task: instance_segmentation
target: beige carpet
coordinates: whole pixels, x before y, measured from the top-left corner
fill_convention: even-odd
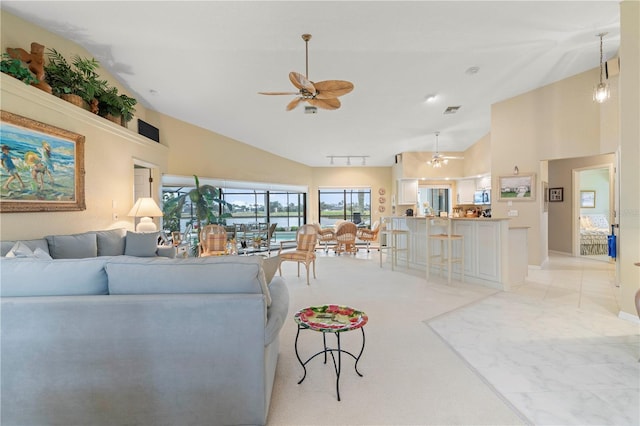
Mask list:
[[[300,279],[296,275],[296,266],[292,263],[283,263],[283,273],[290,291],[290,318],[281,332],[281,350],[268,421],[268,425],[440,425],[481,424],[502,425],[525,424],[526,420],[479,376],[444,342],[423,322],[496,293],[492,289],[470,284],[455,283],[449,287],[443,279],[428,283],[418,271],[392,272],[386,263],[381,270],[376,251],[368,257],[363,250],[356,256],[320,256],[317,262],[318,278],[306,286],[303,266]],[[365,377],[358,377],[354,371],[352,358],[344,357],[340,386],[342,401],[336,401],[335,374],[332,363],[323,364],[321,355],[307,365],[307,377],[301,385],[296,384],[304,373],[294,353],[294,341],[297,328],[292,318],[294,312],[303,307],[326,303],[346,304],[365,311],[370,317],[365,330],[367,343],[358,367]],[[321,333],[302,331],[299,346],[303,360],[320,350],[322,343]],[[357,331],[342,334],[342,345],[356,354],[361,346],[361,333]],[[328,342],[334,344],[335,338],[330,334]]]

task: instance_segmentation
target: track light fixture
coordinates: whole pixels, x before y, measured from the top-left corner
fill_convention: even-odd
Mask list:
[[[334,159],[346,159],[346,165],[352,165],[351,159],[360,159],[361,161],[361,165],[364,166],[366,165],[366,159],[370,156],[368,155],[346,155],[348,156],[340,155],[331,155],[326,157],[330,159],[330,165],[334,165],[335,163]]]

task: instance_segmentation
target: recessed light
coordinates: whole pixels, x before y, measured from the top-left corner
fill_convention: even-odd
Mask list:
[[[435,101],[437,97],[435,94],[430,94],[426,96],[425,97],[425,102],[429,102],[430,103]]]

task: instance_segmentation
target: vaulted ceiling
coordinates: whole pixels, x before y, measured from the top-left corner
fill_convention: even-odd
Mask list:
[[[463,151],[489,132],[491,104],[599,66],[599,33],[608,32],[604,39],[605,59],[615,56],[619,46],[619,1],[404,1],[214,1],[62,2],[58,1],[28,2],[3,0],[0,8],[82,45],[146,107],[310,166],[329,166],[328,156],[366,156],[367,166],[390,166],[397,152],[435,150],[435,132],[439,130],[439,151]],[[342,107],[333,111],[319,109],[317,114],[306,114],[302,105],[289,113],[284,109],[294,96],[259,96],[258,91],[292,91],[289,71],[305,72],[305,44],[300,35],[309,32],[309,79],[315,81],[338,79],[354,82],[355,90],[341,97]],[[443,114],[449,106],[460,106],[456,114]],[[425,102],[427,95],[437,95],[433,102]]]

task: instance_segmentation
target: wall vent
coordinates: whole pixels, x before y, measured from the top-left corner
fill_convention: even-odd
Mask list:
[[[450,106],[445,109],[444,114],[454,114],[462,107],[460,106]]]

